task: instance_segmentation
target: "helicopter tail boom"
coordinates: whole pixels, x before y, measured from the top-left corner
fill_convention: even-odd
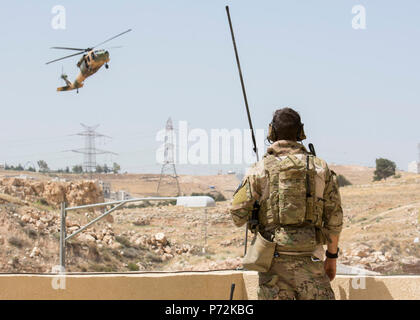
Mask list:
[[[67,85],[62,87],[58,87],[57,90],[58,91],[68,91],[78,89],[82,87],[83,87],[83,83],[76,83],[78,82],[72,83],[69,81],[67,82],[66,80]]]

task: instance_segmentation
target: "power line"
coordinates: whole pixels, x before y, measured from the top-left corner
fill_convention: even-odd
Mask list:
[[[96,155],[103,154],[112,154],[117,155],[116,153],[109,151],[98,149],[95,146],[95,139],[100,137],[104,137],[111,138],[111,137],[101,134],[95,131],[99,126],[99,124],[94,126],[88,126],[81,123],[81,126],[86,130],[76,134],[77,135],[85,137],[85,148],[71,150],[72,152],[81,153],[84,155],[84,159],[83,166],[84,171],[92,173],[96,170]]]
[[[170,117],[167,121],[165,129],[164,157],[164,161],[161,170],[159,182],[157,188],[157,193],[159,196],[159,190],[162,180],[166,171],[171,173],[170,177],[174,178],[176,182],[177,190],[179,196],[181,193],[178,178],[176,171],[174,159],[174,143],[173,145],[174,137],[174,130],[171,118]]]

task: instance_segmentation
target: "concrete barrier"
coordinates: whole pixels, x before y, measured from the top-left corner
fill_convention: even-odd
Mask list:
[[[149,299],[165,300],[170,299],[185,300],[205,299],[209,300],[220,299],[229,299],[231,283],[235,283],[234,299],[249,300],[257,299],[258,277],[257,272],[227,271],[216,271],[212,272],[145,273],[133,273],[111,274],[105,273],[89,274],[70,274],[65,277],[65,284],[58,275],[48,274],[0,274],[0,299],[99,299]],[[369,276],[365,277],[349,276],[337,276],[332,285],[338,299],[396,299],[420,299],[420,276]]]

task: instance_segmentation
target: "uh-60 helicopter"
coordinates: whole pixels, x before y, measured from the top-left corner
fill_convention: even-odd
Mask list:
[[[76,66],[81,70],[73,83],[67,79],[67,75],[62,72],[61,78],[66,82],[66,86],[61,87],[57,88],[57,91],[67,91],[76,89],[78,93],[79,88],[83,87],[85,79],[95,73],[104,65],[107,70],[109,68],[108,63],[110,60],[108,51],[104,49],[96,50],[93,49],[126,33],[132,31],[129,29],[102,42],[90,48],[82,49],[78,48],[60,47],[52,47],[52,49],[60,49],[69,50],[80,51],[80,52],[47,62],[46,64],[48,64],[65,59],[75,56],[83,54]]]

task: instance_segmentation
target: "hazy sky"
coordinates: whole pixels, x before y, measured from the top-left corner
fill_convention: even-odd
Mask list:
[[[254,126],[265,130],[276,107],[291,106],[300,112],[309,142],[314,142],[319,156],[330,162],[374,166],[375,157],[386,157],[396,162],[399,168],[406,169],[408,162],[417,159],[417,144],[420,140],[420,99],[419,95],[420,71],[420,1],[348,0],[303,1],[290,0],[276,1],[161,0],[147,1],[79,1],[73,0],[2,1],[0,5],[1,60],[0,93],[1,104],[0,127],[0,161],[15,164],[44,159],[53,169],[83,163],[82,155],[63,151],[84,147],[83,137],[71,135],[82,131],[81,122],[89,125],[100,124],[98,131],[114,138],[97,140],[97,147],[116,152],[118,156],[98,156],[98,163],[119,162],[125,172],[158,172],[160,168],[155,159],[155,152],[160,143],[155,140],[156,132],[163,128],[168,117],[172,118],[176,128],[179,121],[188,121],[190,128],[215,129],[247,129],[247,122],[224,5],[230,5]],[[125,46],[110,52],[110,68],[101,70],[86,81],[79,94],[74,91],[58,93],[56,87],[64,85],[60,77],[62,66],[72,82],[78,71],[75,57],[47,66],[45,62],[73,52],[48,49],[52,46],[89,47],[129,28],[134,31],[104,46]],[[51,27],[52,7],[61,4],[66,8],[66,30],[55,30]],[[355,4],[366,7],[366,30],[352,29],[352,8]],[[182,173],[208,174],[217,172],[219,165],[202,166],[182,165],[177,169]],[[223,166],[224,170],[241,167],[233,164]]]

